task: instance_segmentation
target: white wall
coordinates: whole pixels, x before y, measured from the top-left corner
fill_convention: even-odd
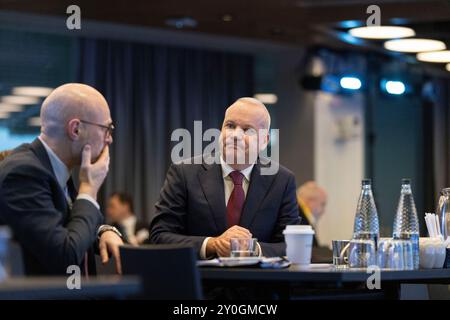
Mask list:
[[[364,137],[363,96],[359,94],[344,96],[339,96],[317,91],[314,107],[314,176],[317,183],[326,189],[328,196],[326,211],[318,223],[317,232],[318,239],[321,245],[331,246],[331,240],[351,238],[356,207],[364,172]]]

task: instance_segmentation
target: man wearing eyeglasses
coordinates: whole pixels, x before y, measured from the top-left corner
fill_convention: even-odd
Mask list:
[[[123,243],[120,234],[115,228],[103,224],[103,218],[97,200],[97,194],[108,172],[109,162],[109,146],[113,140],[112,136],[113,126],[108,105],[104,97],[95,89],[83,84],[72,83],[63,85],[55,89],[44,101],[41,108],[41,135],[30,144],[24,144],[15,149],[0,165],[0,224],[6,224],[12,229],[15,240],[21,244],[23,252],[26,273],[35,275],[50,274],[66,274],[68,266],[77,265],[85,275],[95,274],[95,262],[94,251],[98,251],[104,263],[108,261],[111,255],[115,257],[117,273],[121,272],[118,248]],[[71,177],[73,170],[79,166],[79,185],[76,189]]]

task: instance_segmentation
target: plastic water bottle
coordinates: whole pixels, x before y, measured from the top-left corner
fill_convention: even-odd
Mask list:
[[[410,179],[402,179],[401,192],[393,227],[393,235],[394,239],[403,239],[412,241],[413,267],[415,270],[419,269],[419,226],[417,212],[412,192]]]
[[[371,179],[363,179],[362,184],[361,191],[357,206],[354,224],[353,240],[354,239],[374,240],[375,248],[377,248],[377,246],[379,235],[379,223],[377,211],[374,199],[372,192],[371,183]]]

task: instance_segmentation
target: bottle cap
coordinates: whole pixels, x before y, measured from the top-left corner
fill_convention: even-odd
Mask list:
[[[362,183],[363,186],[367,185],[371,185],[371,179],[364,179],[363,178]]]
[[[403,178],[402,181],[402,185],[405,184],[411,184],[411,179],[407,178]]]

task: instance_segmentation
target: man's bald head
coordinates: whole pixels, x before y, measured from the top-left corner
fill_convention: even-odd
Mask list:
[[[78,83],[69,83],[56,88],[43,102],[40,115],[41,119],[41,132],[50,137],[60,137],[64,130],[65,125],[71,120],[75,118],[82,119],[94,119],[99,117],[102,112],[109,112],[108,104],[102,94],[95,89],[87,85]]]
[[[325,190],[319,186],[316,182],[312,181],[308,181],[298,188],[297,193],[298,196],[305,199],[318,198],[318,197],[325,198],[327,197]]]
[[[108,105],[104,97],[95,89],[87,85],[76,83],[69,83],[56,88],[44,101],[41,108],[41,133],[40,137],[58,156],[69,168],[80,165],[81,159],[82,151],[87,144],[91,147],[91,158],[93,162],[98,158],[105,146],[112,143],[112,131],[113,125]]]
[[[251,165],[257,160],[258,154],[267,147],[269,139],[270,117],[269,113],[265,106],[258,100],[253,98],[245,97],[237,100],[226,110],[220,138],[222,155],[225,161],[236,170],[241,170]]]
[[[225,118],[227,118],[227,113],[237,111],[246,115],[250,115],[255,118],[260,125],[260,129],[269,129],[271,121],[270,115],[265,105],[257,99],[249,97],[242,97],[235,101],[231,106],[226,109]]]

